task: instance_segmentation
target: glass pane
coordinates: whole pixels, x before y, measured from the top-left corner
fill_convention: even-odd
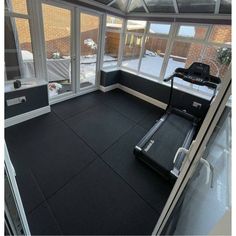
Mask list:
[[[178,32],[178,36],[191,38],[204,39],[206,35],[206,33],[208,29],[207,27],[203,26],[193,26],[181,25]]]
[[[213,28],[212,33],[210,37],[210,41],[218,43],[222,43],[231,44],[231,26],[225,25],[214,25]]]
[[[81,54],[80,59],[80,87],[83,88],[89,86],[95,85],[96,79],[96,75],[97,53],[98,49],[99,27],[99,17],[93,15],[82,13],[81,12],[80,23],[80,38],[81,42],[80,53]]]
[[[114,66],[116,66],[117,65],[119,49],[120,37],[120,33],[116,32],[106,32],[105,41],[105,54],[103,60],[103,67]]]
[[[26,0],[9,0],[9,6],[10,4],[9,8],[12,9],[13,12],[23,14],[28,14]]]
[[[221,0],[220,8],[219,13],[226,14],[231,14],[231,0]]]
[[[112,4],[111,7],[113,7],[120,10],[124,12],[126,9],[126,5],[127,7],[128,0],[118,0]]]
[[[143,2],[140,0],[132,0],[132,1],[128,10],[128,12],[146,12],[143,6]]]
[[[49,96],[52,97],[72,90],[71,73],[71,11],[66,9],[53,6],[45,4],[42,4],[43,16],[44,29],[45,43],[45,47],[47,59],[46,61],[48,78],[49,82]]]
[[[140,70],[141,72],[152,75],[152,76],[159,77],[162,65],[164,58],[167,43],[167,39],[163,39],[151,36],[148,36],[145,43],[145,52],[142,58],[142,60]]]
[[[231,48],[220,47],[208,46],[205,50],[204,54],[202,59],[203,63],[209,64],[210,66],[210,73],[213,75],[218,76],[221,78],[223,78],[226,72],[231,61]]]
[[[18,79],[23,78],[27,78],[31,79],[35,77],[34,58],[32,49],[32,45],[30,32],[29,23],[27,19],[15,18],[6,17],[5,20],[5,64],[6,68],[7,80]]]
[[[106,22],[106,30],[121,30],[123,22],[124,21],[120,18],[109,15],[107,15]]]
[[[202,52],[203,46],[203,45],[196,43],[187,42],[175,41],[173,45],[170,57],[168,63],[166,71],[164,78],[166,78],[172,74],[175,70],[175,69],[179,67],[183,68],[187,68],[194,62],[200,62],[200,57]],[[189,86],[187,87],[191,86],[191,84],[182,80],[178,78],[175,78],[174,82],[180,85]]]
[[[173,5],[173,1],[171,0],[145,0],[145,2],[150,12],[153,13],[157,12],[160,13],[175,13],[175,10]]]
[[[165,34],[165,35],[169,34],[170,29],[171,25],[169,24],[163,24],[155,23],[151,23],[150,26],[149,33],[161,34]]]
[[[129,32],[144,33],[146,25],[146,21],[130,20],[128,20],[127,25],[127,31]]]
[[[216,1],[214,0],[181,0],[177,0],[177,2],[180,14],[181,13],[214,13],[215,9],[215,5]]]
[[[122,62],[122,66],[123,66],[136,70],[138,69],[139,59],[142,44],[143,36],[138,36],[131,34],[127,34],[126,37],[124,51]]]

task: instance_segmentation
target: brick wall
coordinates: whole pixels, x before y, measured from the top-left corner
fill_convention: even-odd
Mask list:
[[[210,47],[207,47],[204,53],[202,61],[205,63],[210,65],[211,72],[210,73],[217,76],[222,77],[223,77],[225,72],[226,72],[228,66],[226,65],[221,65],[217,59],[217,49],[218,48],[209,46]],[[212,41],[219,42],[231,42],[231,28],[230,26],[226,26],[216,25],[210,38]],[[189,67],[194,61],[199,61],[202,55],[201,56],[201,51],[202,47],[200,44],[192,43],[189,48],[189,52],[188,53],[185,68]],[[202,37],[203,32],[201,28],[197,28],[196,32],[196,36],[200,37],[201,35]]]

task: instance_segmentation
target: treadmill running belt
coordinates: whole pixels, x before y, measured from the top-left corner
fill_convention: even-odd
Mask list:
[[[173,113],[171,113],[166,120],[158,130],[151,138],[149,142],[145,145],[143,149],[143,153],[152,161],[159,164],[158,165],[162,168],[169,172],[173,169],[173,159],[178,149],[178,148],[182,146],[187,135],[192,126],[193,125],[191,121],[184,118]]]

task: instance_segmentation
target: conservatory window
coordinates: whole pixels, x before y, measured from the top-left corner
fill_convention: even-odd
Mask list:
[[[103,67],[117,66],[118,62],[119,53],[120,43],[121,33],[123,22],[124,21],[120,18],[109,15],[107,15],[106,22],[105,44],[103,60]]]
[[[165,78],[169,77],[174,72],[176,68],[180,67],[184,68],[188,68],[193,62],[197,62],[200,61],[200,57],[203,49],[203,45],[198,43],[191,42],[175,41],[172,48],[171,53],[169,57],[168,63],[165,74]],[[176,78],[175,81],[177,83],[186,86],[190,86],[190,84],[180,79]]]
[[[140,56],[142,49],[143,43],[143,39],[146,26],[146,21],[128,20],[127,25],[125,41],[123,55],[122,62],[122,66],[136,71],[138,70]]]
[[[25,79],[30,79],[35,78],[35,72],[34,55],[32,47],[32,42],[30,28],[29,23],[29,19],[27,7],[26,0],[13,0],[5,2],[7,5],[5,7],[6,11],[5,22],[5,58],[6,76],[6,80]]]
[[[122,66],[126,67],[132,70],[136,70],[138,69],[139,59],[139,55],[140,57],[142,43],[143,37],[142,35],[128,34],[126,34],[126,36],[124,48],[123,58],[122,62]]]
[[[158,12],[159,13],[175,13],[174,4],[173,6],[173,1],[171,0],[145,0],[145,2],[147,6],[149,11],[152,13]]]
[[[171,25],[169,24],[152,23],[151,23],[150,25],[149,32],[150,33],[154,34],[167,35],[169,34]]]
[[[127,32],[129,32],[142,33],[140,34],[144,33],[146,26],[146,21],[130,20],[128,20],[127,25]]]
[[[203,26],[186,25],[181,25],[179,28],[177,36],[182,37],[191,38],[200,39],[204,39],[206,35],[208,28],[209,27]]]
[[[143,54],[140,70],[140,72],[151,75],[151,76],[155,77],[159,77],[160,75],[161,70],[165,54],[165,52],[167,44],[167,39],[153,36],[148,36],[146,39],[145,43],[144,56]]]
[[[231,26],[223,25],[214,25],[212,31],[210,38],[210,41],[216,43],[232,44],[231,43]]]
[[[214,13],[215,9],[215,7],[216,1],[214,0],[190,0],[192,1],[186,0],[177,0],[178,8],[180,13]]]

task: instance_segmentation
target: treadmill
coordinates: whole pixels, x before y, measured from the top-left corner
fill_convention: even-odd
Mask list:
[[[200,118],[186,112],[186,110],[181,110],[171,106],[174,78],[177,77],[190,83],[202,86],[206,86],[214,90],[214,92],[210,102],[211,103],[216,93],[217,85],[221,83],[220,78],[210,75],[210,66],[202,63],[194,62],[188,69],[182,68],[177,68],[172,76],[163,80],[166,82],[171,81],[171,87],[168,105],[165,113],[155,124],[134,148],[134,153],[136,157],[144,162],[165,178],[171,181],[175,181],[178,177],[186,154],[192,142],[195,137],[200,124]]]

